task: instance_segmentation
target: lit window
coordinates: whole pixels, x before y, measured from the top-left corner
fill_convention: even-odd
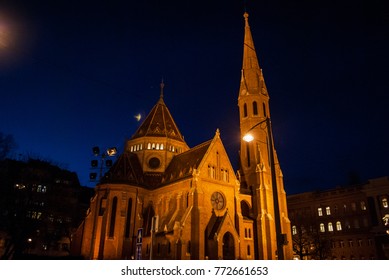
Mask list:
[[[388,204],[388,199],[387,198],[383,198],[382,201],[382,205],[384,208],[388,208],[389,207]]]
[[[328,225],[328,231],[332,232],[333,230],[333,226],[331,222],[329,222]]]
[[[160,146],[161,151],[162,150],[164,149],[164,145],[162,143]]]
[[[366,205],[364,201],[361,201],[360,204],[361,210],[367,210]]]
[[[325,232],[325,227],[323,223],[321,223],[320,226],[320,232]]]
[[[221,169],[222,176],[222,180],[226,182],[230,181],[229,180],[228,171],[227,169]]]
[[[331,215],[330,207],[328,205],[326,208],[326,215]]]
[[[151,143],[148,143],[147,148],[147,149],[151,149]]]
[[[340,221],[337,221],[336,223],[336,227],[337,231],[341,231],[342,230],[342,226]]]
[[[318,215],[321,216],[323,215],[322,208],[318,208]]]
[[[292,226],[292,234],[295,235],[297,234],[297,230],[296,226]]]

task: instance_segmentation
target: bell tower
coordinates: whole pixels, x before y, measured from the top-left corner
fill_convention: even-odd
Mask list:
[[[283,176],[274,146],[270,117],[269,96],[262,71],[259,65],[248,20],[248,14],[244,12],[245,27],[244,35],[243,58],[240,86],[238,100],[241,139],[240,152],[240,166],[239,175],[242,193],[252,194],[252,203],[251,216],[254,221],[254,230],[256,245],[256,259],[293,259],[290,223],[287,212],[286,195],[283,183]]]

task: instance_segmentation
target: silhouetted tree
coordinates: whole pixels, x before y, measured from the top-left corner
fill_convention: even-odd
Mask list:
[[[293,249],[295,254],[298,255],[301,260],[308,259],[327,259],[331,252],[330,243],[328,239],[324,234],[320,232],[319,226],[313,217],[306,213],[304,215],[300,214],[295,217],[293,226],[296,227],[292,231]]]
[[[3,159],[7,158],[12,150],[16,148],[16,143],[13,136],[9,134],[7,135],[6,135],[1,132],[0,133],[0,160],[5,160]]]

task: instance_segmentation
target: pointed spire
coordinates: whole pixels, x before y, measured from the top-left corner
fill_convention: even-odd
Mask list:
[[[260,69],[255,49],[250,27],[248,20],[249,16],[247,12],[244,13],[245,25],[244,45],[243,64],[242,70],[255,68]]]
[[[151,110],[131,139],[148,136],[157,137],[166,137],[174,139],[183,142],[185,142],[183,137],[179,130],[166,105],[163,99],[164,92],[163,91],[165,85],[162,78],[160,86],[160,97],[158,101]]]
[[[243,16],[244,16],[245,24],[243,56],[242,71],[240,91],[240,95],[262,93],[267,95],[267,93],[261,68],[260,68],[257,56],[255,49],[250,27],[248,19],[249,15],[246,11]]]
[[[162,78],[160,86],[160,99],[163,99],[164,95],[164,91],[163,93],[164,89],[164,85],[165,86],[163,78]]]

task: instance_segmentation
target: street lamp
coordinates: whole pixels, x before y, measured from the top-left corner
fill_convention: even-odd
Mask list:
[[[102,153],[100,155],[100,147],[96,146],[92,148],[93,155],[96,157],[101,157],[100,162],[100,166],[99,179],[101,179],[103,175],[103,171],[104,167],[111,167],[112,165],[112,160],[110,159],[105,159],[108,157],[112,157],[116,155],[117,153],[117,149],[116,147],[112,147],[107,149]],[[97,159],[93,159],[92,161],[91,159],[91,167],[94,168],[99,168],[99,162]],[[93,181],[97,179],[97,172],[91,172],[89,176],[91,181]]]
[[[277,254],[279,260],[283,260],[284,256],[283,247],[286,241],[285,236],[282,232],[281,225],[280,213],[278,197],[278,191],[276,175],[275,168],[275,163],[273,147],[273,139],[271,127],[271,122],[269,117],[267,117],[253,126],[252,126],[243,137],[243,141],[250,142],[254,140],[254,136],[249,132],[258,126],[266,122],[267,134],[267,141],[269,152],[269,162],[271,173],[272,188],[273,194],[274,214],[275,222],[276,236]]]

